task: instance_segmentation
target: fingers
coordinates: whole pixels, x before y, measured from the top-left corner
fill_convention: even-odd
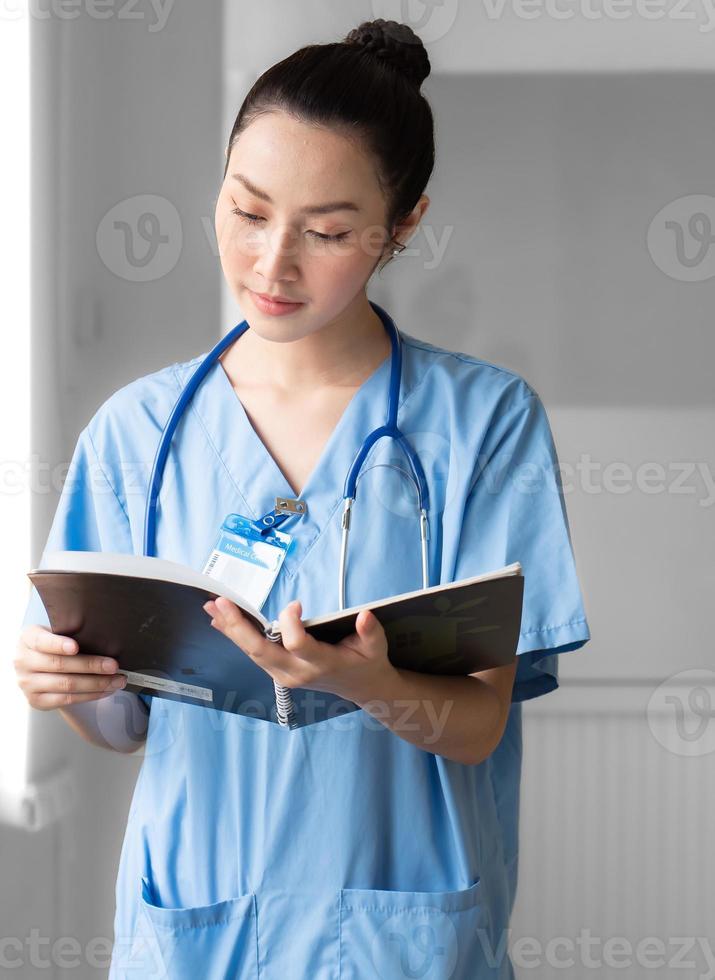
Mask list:
[[[124,674],[116,678],[103,678],[91,675],[86,677],[78,675],[32,674],[21,677],[18,682],[30,706],[42,710],[49,710],[73,704],[106,698],[112,696],[126,684],[126,678]]]
[[[124,687],[127,682],[126,675],[121,674],[111,677],[106,677],[90,674],[65,674],[32,672],[20,678],[19,683],[26,695],[42,694],[47,693],[64,695],[71,694],[99,694],[109,691],[115,691]]]
[[[31,706],[44,710],[70,704],[103,698],[111,695],[125,686],[127,681],[126,675],[118,673],[118,664],[116,660],[92,655],[80,655],[77,641],[70,637],[55,634],[42,625],[32,625],[22,631],[14,664],[17,675],[17,682]]]
[[[93,674],[104,674],[113,673],[118,670],[118,663],[115,659],[91,655],[80,655],[77,641],[69,637],[57,635],[39,625],[28,627],[23,631],[15,664],[17,668],[32,671],[57,672],[73,672]]]
[[[300,656],[301,649],[305,644],[308,636],[301,622],[302,607],[299,600],[294,600],[285,607],[279,614],[279,624],[283,646],[288,650]]]
[[[45,653],[70,654],[77,653],[78,643],[72,638],[56,634],[41,625],[31,625],[22,632],[21,639],[28,648]]]
[[[94,674],[106,676],[116,673],[118,669],[118,664],[116,660],[109,658],[104,658],[91,655],[49,653],[40,653],[30,649],[25,654],[21,666],[26,670],[53,673],[71,673]]]
[[[355,623],[355,630],[364,649],[369,652],[376,650],[381,649],[385,641],[385,637],[384,628],[379,620],[371,610],[367,609],[361,609],[357,616]]]
[[[211,600],[204,604],[204,609],[213,617],[211,625],[222,632],[262,668],[281,683],[285,683],[294,662],[293,654],[285,648],[285,643],[272,643],[243,615],[237,606],[223,597],[218,597],[216,601]]]
[[[59,708],[78,703],[82,703],[107,698],[113,695],[115,690],[91,693],[82,693],[70,692],[66,693],[44,692],[34,694],[29,696],[28,701],[31,707],[41,710],[50,710]]]
[[[367,609],[361,609],[356,618],[355,629],[357,634],[361,640],[369,643],[379,635],[381,625],[373,613]]]
[[[212,624],[223,632],[237,645],[250,656],[257,659],[269,652],[272,645],[253,624],[243,616],[239,608],[233,603],[223,597],[218,597],[216,601],[208,601],[203,608],[214,617]]]

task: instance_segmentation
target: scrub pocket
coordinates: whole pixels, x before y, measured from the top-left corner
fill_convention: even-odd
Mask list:
[[[234,980],[258,980],[258,956],[256,898],[254,892],[208,905],[182,908],[164,908],[153,903],[153,896],[147,877],[142,877],[140,912],[136,932],[123,976],[146,980],[195,980],[200,977],[230,977]]]
[[[418,892],[360,889],[342,889],[340,895],[340,980],[408,980],[478,980],[503,976],[503,965],[498,962],[499,950],[492,952],[489,917],[480,897],[480,878],[469,887],[451,892]]]

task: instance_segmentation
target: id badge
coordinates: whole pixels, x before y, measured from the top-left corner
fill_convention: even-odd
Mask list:
[[[253,521],[238,514],[229,514],[220,529],[216,543],[203,569],[203,573],[220,581],[232,589],[259,611],[270,592],[292,542],[292,535],[274,528],[262,535]]]

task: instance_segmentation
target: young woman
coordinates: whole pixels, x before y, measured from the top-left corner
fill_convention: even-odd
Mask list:
[[[112,977],[219,977],[297,980],[512,977],[506,933],[516,887],[522,702],[557,687],[557,654],[583,646],[590,636],[580,593],[549,423],[537,393],[514,371],[398,333],[403,353],[397,423],[420,457],[429,493],[427,559],[430,586],[521,562],[526,583],[517,663],[465,677],[436,676],[393,668],[382,628],[369,611],[359,614],[354,635],[334,647],[308,638],[300,619],[336,610],[344,480],[363,439],[386,421],[392,345],[381,309],[367,300],[366,287],[374,271],[411,240],[430,201],[424,192],[434,164],[433,119],[419,87],[431,68],[423,45],[407,26],[380,20],[362,24],[339,43],[307,46],[266,71],[246,97],[231,132],[215,218],[222,268],[249,326],[209,369],[174,435],[157,511],[156,554],[202,570],[226,515],[238,513],[256,521],[271,511],[277,496],[305,499],[308,512],[285,525],[294,539],[261,610],[282,625],[283,645],[268,642],[225,599],[205,606],[210,621],[284,688],[328,692],[359,707],[300,728],[175,701],[106,689],[112,676],[68,638],[52,634],[36,591],[30,599],[16,664],[19,682],[33,707],[58,710],[81,735],[100,745],[131,752],[146,736],[145,755],[131,806],[118,874]],[[45,550],[70,549],[142,553],[147,482],[160,433],[201,355],[140,378],[110,396],[81,433]],[[421,587],[420,507],[398,444],[382,438],[370,449],[353,508],[346,606]]]

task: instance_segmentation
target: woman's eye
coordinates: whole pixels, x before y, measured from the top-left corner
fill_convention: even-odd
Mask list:
[[[348,231],[333,235],[329,235],[310,230],[308,233],[318,240],[323,241],[328,241],[332,242],[341,240],[347,237],[351,233]],[[245,212],[238,208],[234,208],[231,212],[244,220],[252,224],[265,220],[258,216]]]
[[[326,241],[339,241],[347,237],[350,233],[349,231],[332,235],[323,234],[315,231],[310,231],[309,233],[319,240]]]
[[[252,223],[262,220],[259,216],[254,215],[244,212],[240,208],[236,208],[231,211],[239,217]]]

